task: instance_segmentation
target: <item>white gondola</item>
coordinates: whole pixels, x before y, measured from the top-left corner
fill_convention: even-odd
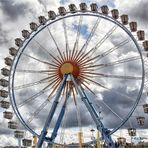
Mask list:
[[[147,40],[143,42],[143,46],[146,52],[147,50],[148,52],[148,41]]]
[[[9,66],[12,66],[13,62],[13,60],[11,58],[7,57],[3,60],[5,60],[5,64]]]
[[[81,12],[82,11],[87,11],[87,7],[86,3],[81,3],[82,4],[79,4]]]
[[[16,56],[17,52],[17,51],[14,47],[10,47],[12,48],[9,48],[9,54],[13,56]]]
[[[47,19],[43,16],[39,16],[38,18],[39,22],[41,25],[45,25],[47,21]]]
[[[108,15],[109,11],[109,9],[107,5],[103,5],[102,7],[101,5],[101,10],[103,14]]]
[[[129,24],[131,32],[136,32],[137,30],[137,22],[130,22]]]
[[[70,4],[69,7],[70,12],[75,13],[77,10],[76,5],[74,4]]]
[[[6,68],[2,68],[1,70],[1,74],[5,76],[9,76],[10,74],[10,70],[9,70]]]
[[[58,11],[61,16],[66,15],[66,11],[65,7],[60,7],[59,6]]]
[[[23,42],[21,38],[16,38],[15,41],[16,46],[21,47],[23,44]]]
[[[89,6],[91,7],[91,11],[94,12],[98,12],[98,7],[96,3],[93,3]]]
[[[28,139],[24,139],[22,140],[23,146],[27,147],[31,147],[32,145],[32,140]]]
[[[1,101],[0,104],[1,107],[5,109],[8,109],[10,106],[10,102],[6,101]]]
[[[144,113],[148,113],[148,104],[145,104],[143,105]]]
[[[0,96],[4,98],[7,98],[8,96],[8,91],[4,90],[0,90]]]
[[[136,136],[136,129],[134,128],[129,128],[128,131],[129,136]]]
[[[9,121],[8,124],[8,128],[13,129],[17,129],[18,127],[18,126],[17,122],[11,121]]]
[[[137,116],[137,121],[138,125],[143,126],[144,126],[145,121],[145,117],[143,117],[139,116],[138,118]]]
[[[22,139],[24,136],[24,132],[22,131],[17,131],[19,130],[15,131],[14,130],[14,134],[15,138],[20,139]]]
[[[118,19],[119,17],[119,13],[118,9],[115,9],[111,10],[112,17],[115,19]]]
[[[27,30],[22,30],[22,36],[26,39],[28,39],[30,35],[29,31]]]
[[[4,87],[8,87],[9,83],[8,81],[4,79],[0,79],[0,85]]]
[[[30,28],[32,31],[36,31],[38,27],[38,25],[36,23],[32,22],[30,24]]]
[[[138,32],[137,30],[137,34],[138,40],[140,40],[141,41],[145,39],[145,32],[143,30],[139,30]]]
[[[117,138],[117,139],[119,146],[125,146],[126,144],[126,138],[122,137],[121,137]]]
[[[54,20],[56,17],[56,13],[53,11],[49,11],[48,14],[49,19]]]
[[[121,17],[121,21],[123,25],[127,25],[128,23],[128,19],[129,21],[128,15],[124,14],[119,17]]]
[[[3,116],[5,119],[9,119],[9,120],[13,118],[13,113],[8,111],[4,111],[6,112],[3,112]]]

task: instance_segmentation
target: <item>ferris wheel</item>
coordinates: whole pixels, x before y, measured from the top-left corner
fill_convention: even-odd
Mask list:
[[[51,145],[60,141],[63,129],[68,129],[74,132],[77,126],[81,129],[88,126],[95,125],[97,129],[101,132],[103,138],[109,147],[114,147],[114,142],[110,136],[126,123],[134,111],[140,99],[143,90],[144,80],[144,64],[142,54],[142,50],[148,50],[148,41],[143,41],[143,47],[138,43],[145,39],[143,30],[137,30],[137,23],[132,21],[129,23],[128,15],[124,14],[120,16],[121,20],[119,20],[119,12],[116,8],[110,11],[106,5],[99,7],[94,3],[91,4],[89,9],[85,3],[81,3],[78,10],[74,3],[69,5],[69,12],[63,7],[58,7],[58,15],[53,11],[49,11],[48,16],[38,16],[39,24],[32,22],[30,24],[30,31],[26,30],[22,31],[22,38],[16,38],[15,43],[18,48],[12,47],[9,50],[11,57],[5,58],[5,64],[11,68],[2,68],[2,74],[10,79],[9,80],[1,79],[1,84],[9,87],[9,91],[1,90],[0,95],[5,98],[9,95],[14,112],[22,124],[34,135],[39,137],[38,147],[41,147],[44,141],[48,142]],[[61,134],[57,133],[61,128]],[[103,118],[100,117],[100,113]]]

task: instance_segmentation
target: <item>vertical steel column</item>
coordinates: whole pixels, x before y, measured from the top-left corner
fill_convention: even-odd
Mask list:
[[[65,74],[63,80],[60,85],[58,89],[57,94],[53,103],[50,111],[47,118],[43,129],[39,138],[38,144],[38,148],[42,148],[41,147],[47,134],[47,131],[49,127],[55,111],[60,97],[63,89],[66,83],[66,81],[68,74]]]
[[[81,130],[80,132],[78,132],[79,145],[79,147],[77,148],[83,148],[83,138],[82,140],[83,134]]]
[[[63,105],[59,115],[56,123],[54,129],[50,138],[50,143],[48,143],[48,146],[52,146],[53,143],[57,135],[58,130],[62,122],[63,116],[64,116],[66,107],[67,101],[70,95],[71,91],[70,89],[69,91],[66,95],[66,97]]]
[[[101,148],[100,137],[101,139],[99,129],[97,132],[97,139],[96,137],[97,141],[97,148]]]
[[[106,140],[105,141],[108,143],[108,147],[111,148],[115,148],[114,142],[112,140],[110,134],[109,136],[109,131],[106,127],[105,129],[104,126],[100,120],[100,119],[93,105],[88,98],[85,93],[82,87],[78,85],[73,76],[71,74],[71,78],[78,92],[81,97],[81,98],[89,112],[93,119],[96,124],[98,130],[100,130],[102,134],[102,138]]]
[[[18,138],[18,148],[21,148],[21,140],[22,139]]]

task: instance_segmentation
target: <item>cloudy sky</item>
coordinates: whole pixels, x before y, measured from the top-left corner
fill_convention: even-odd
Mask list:
[[[47,10],[54,10],[57,14],[59,6],[65,6],[67,10],[70,3],[75,3],[77,7],[83,1],[79,0],[72,1],[72,0],[32,0],[0,0],[0,43],[1,47],[0,52],[0,68],[5,67],[4,62],[5,57],[9,56],[8,47],[15,47],[14,43],[14,39],[21,36],[21,32],[24,28],[29,30],[29,22],[37,22],[37,17],[44,14],[47,18]],[[110,90],[104,90],[93,84],[89,84],[95,93],[95,97],[89,90],[87,94],[90,98],[94,98],[95,107],[101,106],[103,121],[106,127],[111,128],[115,128],[127,114],[131,108],[139,91],[139,84],[142,82],[138,80],[130,80],[99,78],[101,79],[94,78],[96,81],[106,85]],[[121,2],[120,0],[102,0],[98,1],[94,0],[99,6],[106,4],[111,8],[109,9],[118,8],[121,15],[122,14],[128,14],[130,21],[137,21],[138,25],[138,29],[145,30],[146,38],[148,38],[148,31],[147,27],[148,21],[148,1],[146,0],[125,0]],[[32,41],[26,49],[25,53],[40,59],[51,62],[45,52],[43,54],[41,48],[37,44],[38,42],[46,48],[46,49],[50,47],[50,52],[53,53],[55,46],[51,37],[47,39],[48,34],[46,29],[35,37],[36,43]],[[100,73],[106,73],[112,75],[118,75],[131,76],[140,77],[141,73],[140,60],[137,60],[137,64],[133,61],[116,67],[103,69]],[[120,58],[122,59],[129,58],[138,54],[133,43],[128,42],[125,46],[121,47],[121,51],[116,51],[101,61],[102,62],[108,63],[116,61]],[[7,120],[3,119],[2,114],[4,110],[0,108],[0,146],[14,144],[16,144],[16,140],[13,137],[13,132],[7,128]],[[146,120],[146,125],[144,126],[145,130],[143,130],[135,124],[135,116],[142,115],[140,116],[145,116],[141,106],[146,100],[146,96],[143,95],[138,107],[131,118],[130,121],[126,123],[123,129],[132,126],[138,128],[137,140],[140,137],[148,137],[147,128],[147,117]],[[37,103],[33,102],[30,104],[26,104],[18,109],[26,122],[32,117],[36,110],[36,106],[39,107],[45,100],[41,99],[49,97],[47,92],[37,98]],[[22,104],[23,101],[37,93],[49,83],[47,80],[45,83],[35,87],[20,89],[19,88],[15,90],[17,105]],[[67,103],[69,103],[67,114],[67,119],[64,119],[66,125],[69,129],[66,134],[74,133],[71,137],[72,141],[76,139],[74,135],[76,135],[73,129],[78,126],[76,115],[72,118],[72,115],[76,114],[76,107],[74,107],[73,99]],[[106,42],[108,44],[103,44],[100,48],[103,54],[103,50],[112,48],[129,38],[127,36],[120,28],[117,28],[115,32],[109,38]],[[96,17],[90,17],[88,18],[84,17],[81,31],[80,32],[80,39],[79,46],[82,46],[89,35],[92,27],[96,21]],[[18,65],[18,69],[40,70],[44,70],[48,68],[47,66],[29,59],[27,56],[22,56]],[[96,31],[94,38],[88,47],[91,48],[96,44],[98,39],[100,40],[108,31],[114,27],[114,24],[113,24],[101,19],[100,25]],[[36,82],[38,78],[42,79],[46,76],[39,74],[34,75],[32,74],[27,74],[17,73],[15,83],[16,83],[16,87],[30,83]],[[68,33],[68,40],[72,43],[68,45],[71,49],[75,41],[74,36],[77,30],[79,21],[79,17],[74,17],[66,20]],[[89,115],[84,105],[79,99],[78,101],[81,119],[82,121],[82,125],[85,126],[84,131],[88,131],[95,126]],[[38,133],[40,133],[40,128],[43,124],[47,115],[48,108],[51,108],[52,99],[35,120],[27,124]],[[54,32],[54,37],[62,50],[65,47],[64,42],[63,27],[61,21],[60,21],[51,26],[51,32]],[[129,138],[125,129],[114,134],[119,135],[122,133],[125,137]],[[56,116],[55,116],[52,122],[51,129],[56,120]],[[93,1],[85,1],[88,5]],[[60,101],[59,109],[62,105],[63,101]],[[86,134],[86,139],[88,138],[91,134]],[[119,114],[117,115],[111,112],[111,110]],[[54,114],[58,115],[59,110]],[[97,60],[95,63],[100,64]],[[92,55],[93,58],[96,55]],[[29,64],[25,64],[26,61]],[[109,105],[109,108],[105,105]],[[56,56],[56,51],[54,54]],[[134,35],[136,39],[135,33]]]

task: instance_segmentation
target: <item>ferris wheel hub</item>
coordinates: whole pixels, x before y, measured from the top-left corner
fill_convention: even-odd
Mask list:
[[[62,74],[64,75],[65,74],[72,73],[74,69],[72,64],[68,62],[66,63],[64,63],[61,67],[60,69]]]
[[[80,72],[80,71],[79,67],[77,63],[73,61],[67,61],[62,64],[61,65],[59,69],[59,74],[60,78],[63,78],[63,75],[66,74],[71,74],[75,77],[77,78],[79,76]]]

